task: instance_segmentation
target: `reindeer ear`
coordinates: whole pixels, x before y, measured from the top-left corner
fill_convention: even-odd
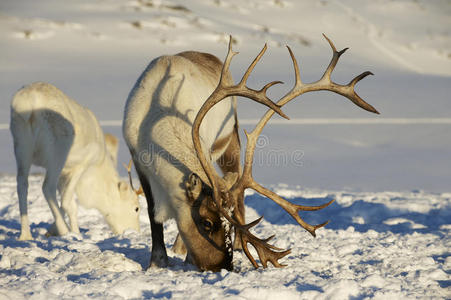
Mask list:
[[[124,181],[119,181],[118,186],[119,191],[126,191],[129,187],[128,188],[128,183]]]
[[[227,190],[231,190],[230,189],[237,180],[238,178],[238,173],[232,172],[227,172],[223,178],[225,182],[225,186]]]
[[[190,201],[195,201],[199,196],[201,192],[203,187],[203,183],[199,176],[195,173],[191,173],[189,177],[188,181],[185,185],[187,192]]]
[[[104,135],[105,139],[105,143],[107,152],[110,156],[115,166],[117,166],[117,162],[118,152],[119,142],[118,138],[111,134],[108,134],[108,133]]]

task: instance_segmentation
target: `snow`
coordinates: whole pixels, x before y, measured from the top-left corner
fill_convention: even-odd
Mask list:
[[[432,298],[436,299],[449,297],[451,262],[449,254],[450,245],[451,195],[422,192],[400,193],[380,192],[376,193],[364,192],[354,193],[300,189],[292,190],[274,185],[273,189],[293,202],[306,204],[323,203],[336,198],[335,203],[323,211],[303,214],[310,223],[317,223],[330,219],[331,223],[317,232],[317,238],[313,238],[303,230],[282,210],[265,198],[251,193],[247,195],[247,219],[252,220],[263,214],[266,219],[254,230],[260,237],[276,234],[275,245],[282,248],[292,248],[292,253],[282,260],[288,266],[282,269],[271,268],[255,270],[243,254],[235,250],[234,257],[235,271],[199,272],[183,262],[183,257],[176,255],[169,248],[170,268],[146,270],[150,257],[150,229],[145,211],[141,215],[141,234],[131,231],[114,237],[98,212],[81,208],[79,213],[81,234],[47,238],[43,236],[53,219],[40,190],[42,175],[31,175],[30,207],[33,241],[17,241],[20,227],[14,176],[5,175],[1,178],[0,199],[0,210],[2,217],[0,221],[0,297],[40,299],[82,298],[123,299],[153,298],[192,299],[208,298],[259,299],[318,299],[381,298],[394,297],[395,299]],[[166,246],[170,248],[177,234],[175,222],[168,222],[165,226]],[[145,208],[145,200],[141,198],[141,205]]]
[[[450,299],[451,267],[451,190],[450,94],[451,90],[451,4],[445,0],[360,1],[350,0],[297,1],[291,0],[192,0],[122,0],[34,1],[14,0],[0,3],[0,180],[0,299],[86,299],[190,298],[275,299],[415,299]],[[282,80],[285,84],[272,87],[269,93],[272,98],[281,97],[293,84],[292,66],[284,44],[289,44],[298,59],[303,80],[307,82],[319,79],[332,54],[321,34],[326,33],[339,49],[350,47],[337,66],[332,79],[342,83],[368,69],[376,74],[358,83],[357,92],[381,112],[381,116],[370,115],[338,96],[325,92],[302,96],[302,103],[291,103],[283,110],[292,118],[288,123],[275,117],[264,130],[256,151],[254,172],[257,180],[293,202],[315,205],[336,199],[331,206],[321,211],[301,214],[310,223],[332,221],[313,238],[272,202],[249,191],[246,197],[248,222],[264,214],[264,221],[254,229],[261,238],[275,234],[275,246],[293,249],[282,261],[287,267],[255,270],[243,254],[234,252],[234,272],[198,272],[183,263],[184,258],[169,250],[170,268],[146,270],[150,257],[150,231],[145,200],[141,199],[141,234],[130,230],[119,236],[113,235],[98,212],[79,208],[81,234],[47,238],[43,236],[53,219],[41,192],[42,170],[36,168],[30,178],[29,209],[33,241],[18,241],[20,227],[12,140],[8,131],[10,100],[19,87],[34,81],[46,81],[55,85],[71,97],[94,111],[106,131],[121,136],[120,126],[126,97],[140,73],[153,57],[189,49],[210,52],[224,59],[229,33],[234,37],[234,50],[241,52],[232,60],[231,70],[236,81],[266,41],[268,51],[249,79],[250,86],[256,89],[273,80]],[[249,130],[266,109],[240,98],[239,115],[242,127]],[[164,224],[167,248],[173,244],[177,233],[175,222]],[[122,140],[118,160],[126,163],[130,156]]]

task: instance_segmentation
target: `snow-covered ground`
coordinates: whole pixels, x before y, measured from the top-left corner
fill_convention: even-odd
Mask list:
[[[131,231],[119,236],[113,236],[99,213],[92,210],[80,210],[81,235],[46,238],[44,234],[53,219],[40,190],[43,176],[33,175],[31,179],[30,205],[33,241],[25,242],[17,240],[20,227],[14,176],[1,177],[0,206],[0,299],[84,299],[88,298],[115,299],[165,298],[190,299],[362,299],[367,298],[390,299],[449,299],[450,272],[451,268],[450,246],[451,194],[385,192],[373,193],[366,192],[354,193],[306,189],[289,189],[282,185],[274,186],[274,190],[294,202],[312,204],[337,199],[329,208],[317,213],[304,214],[310,223],[318,223],[330,218],[331,222],[325,229],[319,230],[316,240],[300,228],[284,211],[260,196],[249,194],[247,198],[247,219],[252,220],[263,214],[266,218],[255,230],[261,237],[276,233],[275,244],[281,248],[292,248],[292,253],[281,261],[289,266],[282,269],[271,268],[255,270],[242,253],[234,252],[234,272],[198,272],[183,264],[183,258],[169,250],[170,268],[145,270],[150,258],[150,229],[144,208],[141,217],[141,234]],[[177,234],[175,221],[165,225],[166,245],[170,248]],[[140,201],[145,208],[145,200]]]
[[[299,1],[291,0],[170,0],[82,0],[72,1],[44,0],[38,1],[0,0],[0,299],[21,299],[101,298],[110,299],[153,298],[216,298],[257,299],[368,298],[450,298],[451,266],[451,193],[451,36],[451,3],[446,0],[376,0],[372,1],[346,0]],[[200,273],[183,264],[183,259],[170,252],[171,268],[145,271],[150,255],[150,235],[147,215],[142,215],[141,233],[129,232],[121,236],[113,236],[97,212],[80,209],[81,235],[46,239],[44,234],[51,221],[51,215],[40,190],[42,177],[36,174],[30,178],[30,212],[34,242],[17,242],[20,226],[14,175],[15,167],[11,137],[8,130],[10,101],[15,91],[25,84],[36,81],[47,81],[62,89],[66,94],[93,110],[108,132],[121,136],[120,122],[126,97],[137,77],[153,57],[189,49],[210,52],[224,59],[228,34],[235,38],[234,50],[241,52],[232,62],[231,70],[236,80],[266,41],[269,49],[249,80],[252,87],[258,88],[268,81],[281,80],[286,83],[269,90],[273,98],[280,96],[290,88],[293,81],[291,63],[284,45],[289,44],[299,61],[303,78],[306,82],[318,79],[329,61],[331,53],[321,34],[326,33],[339,48],[350,47],[335,69],[334,79],[342,84],[367,69],[377,74],[358,83],[357,92],[382,113],[378,117],[357,108],[344,98],[324,92],[305,96],[283,109],[293,119],[287,124],[277,119],[265,129],[256,153],[255,178],[293,201],[322,202],[332,198],[338,200],[324,211],[307,214],[306,219],[314,224],[328,219],[332,222],[313,239],[272,203],[256,195],[247,195],[248,221],[263,214],[266,220],[255,229],[261,237],[276,233],[275,245],[294,249],[284,260],[288,267],[281,269],[254,270],[243,255],[235,253],[235,272]],[[248,129],[265,110],[245,99],[238,104],[241,126]],[[175,238],[176,226],[171,222],[165,225],[166,241],[169,247]],[[118,160],[126,163],[130,156],[122,141]]]

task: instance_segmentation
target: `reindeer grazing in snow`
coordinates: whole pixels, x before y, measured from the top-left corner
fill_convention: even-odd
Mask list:
[[[315,230],[327,224],[311,225],[302,220],[298,211],[312,211],[324,208],[333,202],[313,207],[292,204],[254,181],[252,177],[253,155],[257,139],[265,125],[275,112],[286,118],[280,107],[303,93],[321,90],[329,90],[344,96],[363,109],[376,113],[375,109],[359,97],[354,90],[355,83],[372,73],[366,72],[356,77],[347,86],[332,82],[330,76],[339,58],[346,49],[338,52],[330,40],[325,36],[333,51],[333,57],[322,78],[316,82],[307,84],[302,82],[295,57],[289,48],[295,71],[295,86],[275,104],[266,95],[267,89],[278,82],[267,83],[261,90],[254,90],[246,86],[248,77],[266,50],[266,45],[247,70],[238,84],[233,85],[228,66],[236,53],[232,51],[230,38],[228,55],[223,65],[219,59],[210,54],[194,52],[185,52],[172,56],[163,56],[153,60],[139,78],[129,95],[125,109],[123,132],[147,200],[152,233],[152,253],[150,266],[167,266],[168,260],[163,238],[163,221],[175,217],[179,231],[176,250],[187,250],[187,261],[196,265],[199,269],[216,271],[222,268],[231,269],[233,248],[242,248],[253,265],[258,268],[257,262],[248,250],[248,242],[256,249],[261,264],[266,268],[268,261],[277,267],[283,266],[277,261],[291,252],[276,247],[268,243],[270,239],[260,239],[250,232],[250,228],[256,225],[262,218],[246,224],[244,220],[244,190],[250,188],[274,201],[283,208],[304,228],[315,237]],[[244,159],[244,170],[240,165],[240,146],[236,113],[235,96],[247,97],[270,108],[250,134],[246,132],[247,140]],[[212,165],[216,161],[225,175],[220,176]],[[231,239],[232,227],[235,231],[235,244]]]
[[[20,89],[15,95],[11,104],[11,119],[10,128],[14,142],[14,148],[17,166],[17,190],[19,199],[21,226],[20,240],[27,240],[32,238],[30,231],[27,208],[28,180],[29,171],[32,164],[46,168],[46,172],[42,189],[55,220],[48,233],[52,235],[64,235],[70,231],[64,219],[64,213],[68,214],[71,232],[80,233],[77,218],[77,205],[73,194],[77,194],[78,201],[86,208],[95,208],[100,211],[115,234],[119,234],[128,229],[139,230],[139,205],[137,196],[126,181],[120,181],[116,169],[118,141],[114,136],[104,134],[93,113],[66,96],[62,91],[47,83],[34,83]],[[56,197],[57,187],[61,196],[61,208],[58,204]]]

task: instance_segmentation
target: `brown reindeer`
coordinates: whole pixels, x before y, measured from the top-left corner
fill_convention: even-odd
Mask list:
[[[231,41],[224,65],[210,53],[186,52],[173,56],[165,56],[155,59],[140,77],[131,92],[126,104],[123,131],[148,202],[152,233],[152,249],[151,266],[166,266],[168,260],[164,244],[162,222],[171,217],[176,219],[180,237],[177,241],[177,249],[187,251],[187,260],[203,270],[231,269],[233,249],[241,246],[253,265],[258,268],[258,263],[248,251],[248,242],[256,249],[261,263],[266,268],[268,261],[277,267],[283,266],[278,261],[291,251],[282,250],[268,243],[271,238],[260,239],[249,231],[262,219],[260,218],[246,225],[244,218],[244,190],[250,188],[274,201],[283,208],[304,228],[315,237],[315,230],[328,224],[311,225],[302,220],[298,211],[315,211],[330,205],[333,201],[319,206],[303,206],[293,204],[255,182],[252,177],[253,154],[258,136],[275,111],[283,117],[288,118],[280,108],[291,100],[304,93],[321,90],[329,90],[344,96],[363,109],[377,113],[373,107],[361,99],[354,91],[355,83],[372,73],[366,72],[356,77],[348,85],[339,85],[329,78],[339,58],[346,50],[338,51],[330,40],[325,36],[333,51],[333,57],[322,78],[314,83],[306,84],[301,81],[298,65],[292,51],[288,48],[294,65],[296,81],[293,89],[276,103],[267,98],[266,91],[279,81],[271,82],[258,91],[246,86],[247,80],[255,66],[266,51],[266,45],[249,67],[238,84],[233,84],[229,70],[232,57],[237,53],[232,51]],[[235,96],[249,98],[270,108],[250,134],[246,132],[247,140],[243,167],[241,171],[239,155],[240,144],[237,129]],[[217,160],[224,175],[218,174],[212,164]],[[232,229],[235,229],[235,245],[231,239]]]

